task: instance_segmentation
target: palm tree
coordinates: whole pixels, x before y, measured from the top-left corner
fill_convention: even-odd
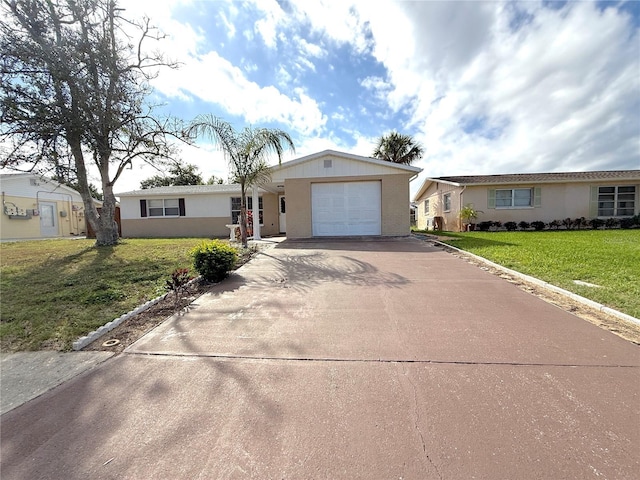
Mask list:
[[[414,140],[412,136],[403,134],[393,131],[380,137],[372,157],[396,163],[410,165],[413,161],[418,160],[423,157],[423,148],[419,143]]]
[[[271,169],[267,163],[267,157],[274,152],[278,157],[278,162],[281,163],[283,154],[286,146],[294,153],[295,147],[289,134],[279,129],[258,128],[246,127],[240,131],[235,130],[230,123],[210,114],[198,115],[191,123],[187,132],[189,136],[204,136],[209,138],[220,147],[229,163],[231,178],[241,186],[240,228],[242,245],[247,248],[247,227],[246,194],[248,187],[261,185],[270,179]]]

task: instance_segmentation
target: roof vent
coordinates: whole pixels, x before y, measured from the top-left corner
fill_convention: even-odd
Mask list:
[[[328,159],[324,160],[324,168],[332,168],[332,161],[331,159]]]

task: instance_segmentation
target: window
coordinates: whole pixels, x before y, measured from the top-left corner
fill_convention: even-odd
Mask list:
[[[500,189],[495,191],[495,208],[529,207],[533,207],[533,189],[529,188],[524,189]]]
[[[633,216],[635,211],[635,206],[636,186],[607,186],[605,187],[598,187],[598,216]]]
[[[424,213],[427,217],[429,215],[430,207],[430,203],[429,199],[425,199],[427,200],[424,200]]]
[[[185,202],[183,198],[176,198],[174,199],[160,199],[140,200],[140,209],[141,217],[162,217],[185,216]]]
[[[445,194],[443,198],[443,203],[444,211],[446,212],[451,210],[451,194],[449,193],[447,194]]]
[[[241,197],[231,197],[231,204],[232,224],[238,224],[239,220],[241,205]],[[263,214],[263,198],[259,196],[259,206],[258,204],[260,225],[264,225]],[[253,209],[252,201],[254,197],[246,197],[247,206],[247,210],[250,211]]]

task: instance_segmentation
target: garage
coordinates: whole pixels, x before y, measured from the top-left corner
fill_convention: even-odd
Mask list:
[[[381,181],[359,181],[353,182],[311,183],[312,236],[344,236],[381,235]]]

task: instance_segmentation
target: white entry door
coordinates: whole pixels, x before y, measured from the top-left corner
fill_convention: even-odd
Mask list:
[[[381,235],[381,182],[377,181],[317,183],[312,184],[312,236],[344,236]]]
[[[44,237],[53,237],[58,236],[58,225],[56,213],[56,203],[40,202],[39,205],[41,236]]]
[[[285,196],[280,194],[279,199],[279,232],[282,233],[286,233],[286,211]]]

